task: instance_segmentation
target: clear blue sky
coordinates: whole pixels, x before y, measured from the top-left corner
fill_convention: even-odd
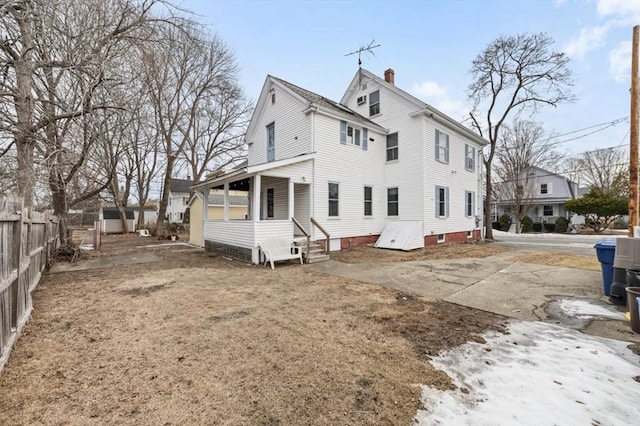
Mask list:
[[[547,32],[556,42],[556,47],[571,57],[570,69],[574,72],[576,103],[543,109],[536,119],[543,123],[548,133],[562,134],[628,116],[632,26],[640,24],[640,1],[521,0],[507,1],[267,1],[183,0],[180,5],[196,14],[194,18],[219,35],[234,53],[241,69],[240,79],[249,99],[257,99],[266,75],[271,74],[332,99],[339,101],[357,69],[357,56],[344,56],[373,40],[380,45],[374,55],[362,54],[363,67],[381,76],[386,68],[394,68],[396,85],[460,120],[469,110],[465,91],[472,79],[468,72],[472,60],[490,42],[499,36],[530,32]],[[569,154],[628,143],[628,121],[592,135],[557,145]],[[587,131],[572,136],[583,136]]]

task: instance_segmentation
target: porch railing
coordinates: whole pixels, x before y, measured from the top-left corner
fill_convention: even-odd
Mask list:
[[[302,232],[306,239],[306,244],[307,262],[310,251],[310,240],[311,234],[307,232],[304,228],[298,221],[295,217],[291,218],[295,226]]]
[[[322,226],[312,217],[310,219],[311,223],[315,226],[324,234],[326,238],[325,247],[325,254],[329,254],[330,248],[329,246],[330,242],[330,236],[328,232],[322,228]]]

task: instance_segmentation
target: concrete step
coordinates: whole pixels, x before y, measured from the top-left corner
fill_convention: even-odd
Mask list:
[[[325,254],[321,255],[315,255],[311,256],[307,259],[307,263],[315,263],[322,262],[330,260],[330,256]]]

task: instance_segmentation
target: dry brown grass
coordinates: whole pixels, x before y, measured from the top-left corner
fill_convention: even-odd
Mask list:
[[[45,276],[35,293],[35,311],[0,378],[0,424],[69,424],[73,425],[134,424],[246,424],[256,425],[301,424],[409,424],[420,405],[420,383],[447,389],[451,384],[449,378],[429,365],[428,356],[448,347],[462,343],[488,328],[500,328],[501,317],[441,302],[428,301],[375,286],[323,274],[299,265],[278,265],[275,271],[193,252],[175,251],[181,247],[156,248],[163,262]],[[140,240],[123,238],[118,244],[131,250]],[[104,252],[121,252],[107,245]]]
[[[578,255],[541,251],[539,252],[528,253],[512,258],[511,261],[518,262],[529,263],[563,267],[570,268],[600,271],[600,264],[595,256]]]
[[[482,258],[498,254],[509,250],[503,247],[499,247],[490,243],[472,242],[474,243],[444,244],[440,244],[410,251],[406,251],[375,248],[371,246],[361,246],[348,250],[332,253],[332,259],[348,263],[400,262],[407,261],[449,259],[466,258]]]

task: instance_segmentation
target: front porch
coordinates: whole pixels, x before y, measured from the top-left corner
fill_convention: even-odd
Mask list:
[[[314,240],[316,230],[312,225],[311,213],[312,209],[312,156],[307,155],[246,168],[212,178],[193,188],[201,193],[207,206],[209,189],[222,189],[224,193],[224,217],[220,220],[213,220],[207,217],[207,211],[203,212],[203,238],[206,251],[223,251],[226,255],[256,264],[261,262],[258,243],[266,238],[277,237],[291,239],[298,238]],[[248,209],[245,219],[229,219],[229,191],[246,193]]]

